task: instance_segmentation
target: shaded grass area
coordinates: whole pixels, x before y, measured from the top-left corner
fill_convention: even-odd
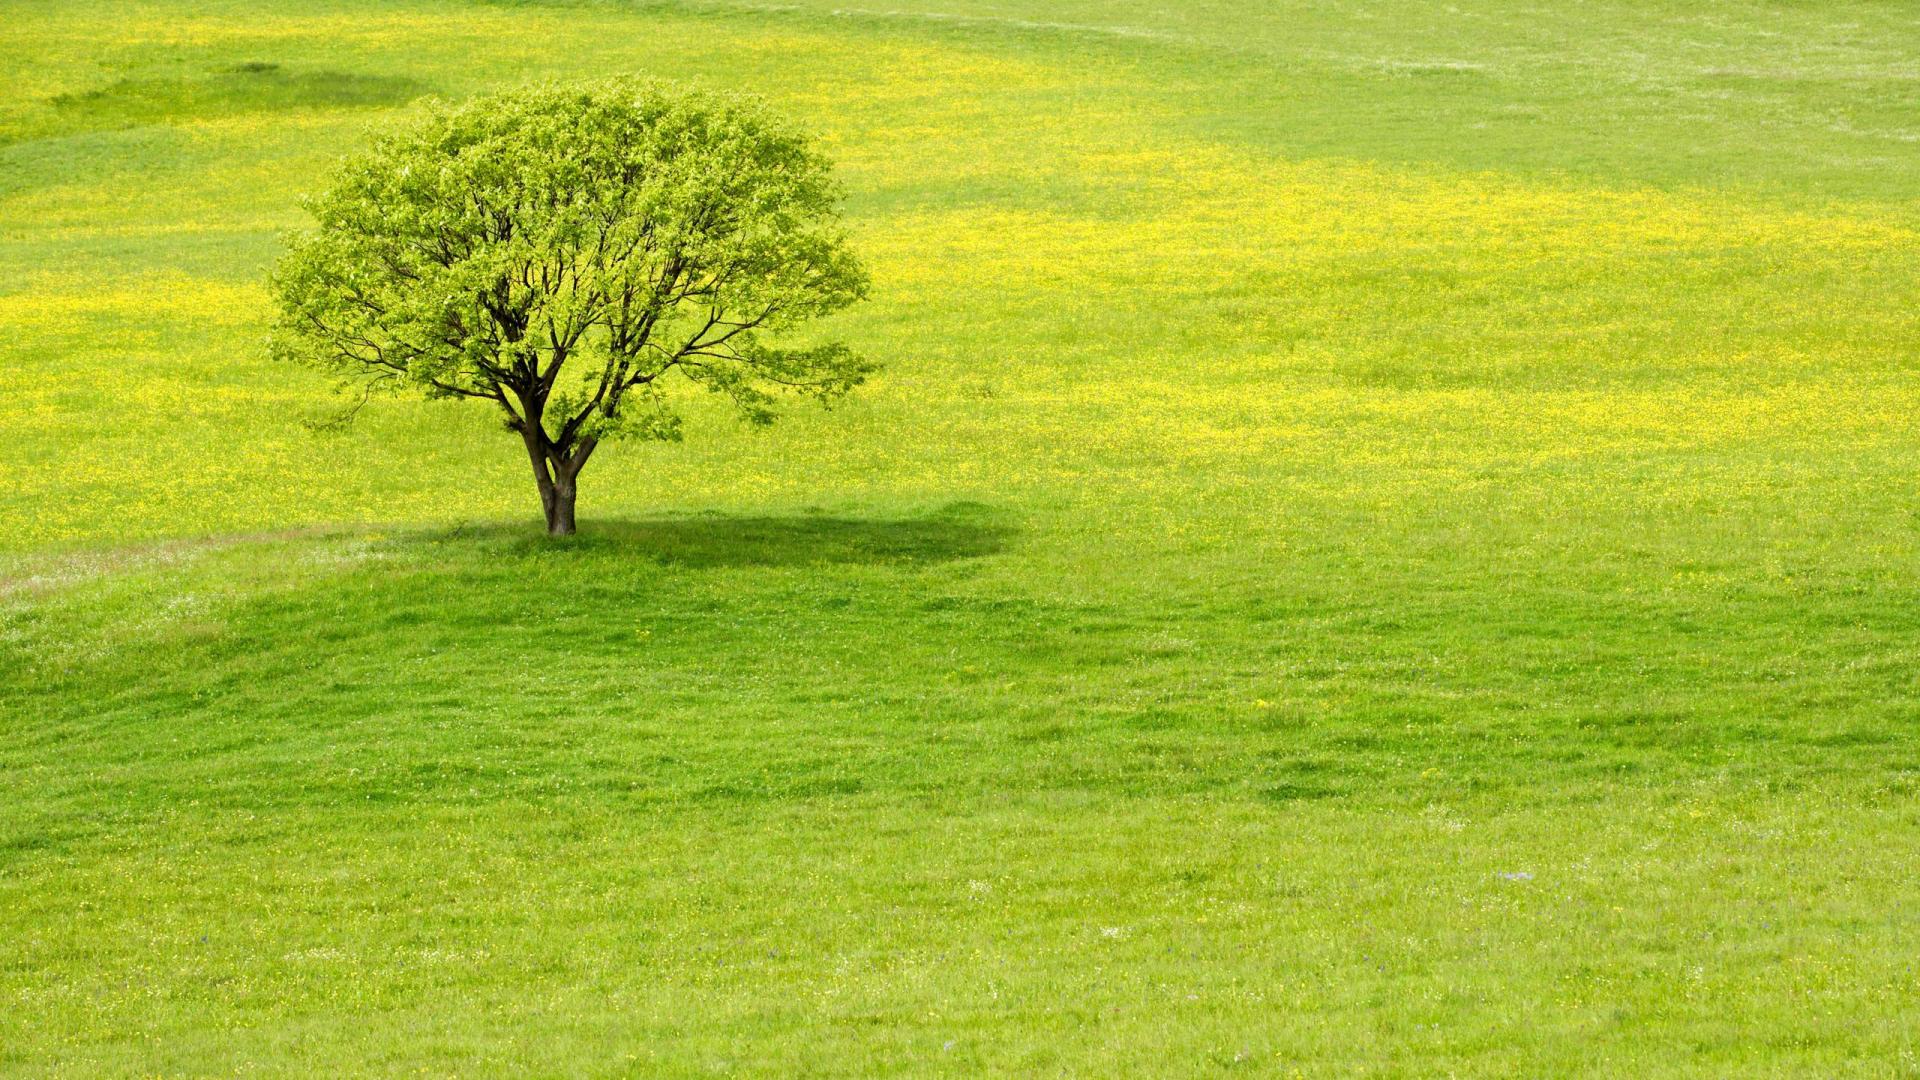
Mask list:
[[[850,791],[1051,788],[1268,799],[1509,791],[1531,801],[1617,778],[1675,780],[1705,774],[1790,792],[1838,776],[1909,795],[1916,771],[1911,681],[1920,624],[1911,590],[1858,593],[1715,586],[1620,602],[1604,578],[1508,577],[1500,608],[1452,582],[1420,582],[1423,566],[1375,566],[1373,588],[1392,586],[1393,604],[1356,603],[1328,557],[1273,565],[1269,580],[1231,593],[1142,601],[1007,589],[1019,532],[999,512],[962,504],[930,516],[878,521],[829,517],[672,519],[599,525],[560,545],[503,526],[396,536],[263,540],[66,584],[49,595],[16,598],[6,611],[4,669],[23,714],[39,718],[15,743],[36,753],[85,749],[113,760],[128,731],[192,740],[158,762],[147,798],[259,803],[267,792],[306,792],[301,801],[406,798],[410,780],[478,717],[472,766],[494,782],[580,772],[576,737],[653,743],[659,754],[605,759],[593,785],[645,801],[800,794],[847,779]],[[352,761],[352,787],[333,791],[295,763],[310,753]],[[273,748],[270,761],[224,760],[220,748]],[[1783,632],[1797,640],[1790,666],[1776,649]]]
[[[822,513],[783,517],[742,517],[713,512],[699,517],[597,522],[587,534],[557,546],[550,538],[530,536],[521,525],[462,526],[429,537],[428,543],[470,542],[499,548],[512,556],[539,559],[597,557],[615,564],[635,560],[696,568],[774,566],[804,567],[825,564],[917,564],[978,557],[1000,552],[1017,531],[996,519],[992,509],[977,503],[953,503],[934,516],[916,519],[878,520],[830,516]]]
[[[271,61],[249,61],[206,73],[156,78],[125,78],[90,90],[60,93],[50,99],[51,115],[35,124],[0,132],[0,144],[141,126],[223,118],[263,111],[302,109],[365,109],[398,106],[428,93],[427,86],[409,77],[320,70],[288,70]]]
[[[402,104],[423,93],[422,85],[406,77],[362,75],[328,71],[286,71],[274,62],[252,61],[203,76],[168,79],[125,79],[95,90],[57,95],[52,102],[58,112],[90,127],[125,126],[178,119],[216,116],[247,111],[304,107],[361,108]]]

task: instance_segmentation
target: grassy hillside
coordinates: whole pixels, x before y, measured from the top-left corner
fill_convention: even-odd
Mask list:
[[[42,1074],[876,1075],[1920,1075],[1920,305],[1920,17],[1909,4],[900,0],[802,3],[18,4],[0,47],[0,637],[0,1073]],[[521,450],[481,409],[378,400],[341,434],[305,428],[342,407],[321,377],[265,360],[266,268],[332,161],[430,96],[615,71],[759,91],[815,129],[838,161],[875,298],[827,328],[887,365],[855,401],[756,433],[698,404],[684,445],[609,447],[582,476],[581,537],[546,542]]]

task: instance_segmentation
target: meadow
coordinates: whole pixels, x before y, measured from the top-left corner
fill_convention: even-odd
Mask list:
[[[0,42],[0,969],[0,1075],[1920,1076],[1920,12],[1904,2],[1035,0],[545,3],[22,1]],[[874,296],[825,327],[885,365],[854,399],[757,431],[695,403],[685,443],[607,447],[582,477],[579,537],[546,540],[519,446],[480,408],[376,398],[345,431],[310,430],[342,407],[323,376],[266,359],[267,270],[333,162],[431,97],[627,72],[759,93],[815,131],[837,163]]]

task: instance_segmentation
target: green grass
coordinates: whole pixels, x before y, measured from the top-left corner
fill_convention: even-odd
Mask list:
[[[54,119],[51,129],[33,133],[41,136],[99,129],[124,129],[194,118],[208,118],[284,109],[370,107],[402,104],[420,95],[423,88],[409,79],[326,72],[288,72],[271,62],[253,61],[200,75],[146,79],[124,79],[89,91],[56,95],[52,100]],[[15,132],[16,140],[27,133]]]
[[[10,13],[0,68],[0,466],[0,1071],[22,1075],[1198,1075],[1920,1075],[1920,428],[1919,17],[1900,3],[1307,4],[899,0],[867,9],[801,4],[27,4]],[[265,268],[331,162],[420,97],[620,70],[759,91],[818,130],[840,163],[876,296],[830,329],[888,365],[857,401],[756,434],[698,406],[685,445],[610,447],[583,476],[581,537],[546,542],[515,443],[478,409],[378,400],[343,434],[304,428],[341,407],[320,378],[264,360]]]

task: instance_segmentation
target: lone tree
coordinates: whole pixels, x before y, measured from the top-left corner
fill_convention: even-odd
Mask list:
[[[839,344],[785,347],[779,333],[862,298],[867,282],[838,225],[838,191],[825,160],[803,135],[748,97],[675,92],[652,82],[617,80],[583,87],[551,87],[481,98],[459,107],[439,107],[413,128],[383,137],[344,164],[328,191],[307,201],[318,228],[293,240],[273,278],[280,312],[273,339],[274,354],[336,371],[363,393],[412,389],[431,397],[489,401],[525,443],[550,535],[574,532],[577,477],[600,443],[613,438],[679,439],[682,426],[665,393],[669,373],[730,398],[751,423],[770,423],[777,390],[833,401],[861,382],[872,366]]]

